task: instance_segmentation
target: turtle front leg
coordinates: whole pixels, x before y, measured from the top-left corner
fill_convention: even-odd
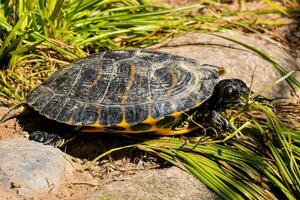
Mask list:
[[[218,131],[231,131],[236,129],[230,124],[226,118],[221,115],[218,111],[212,110],[210,115],[210,119],[209,117],[208,122],[210,126],[211,127]]]
[[[220,112],[216,110],[212,110],[209,106],[205,106],[204,109],[197,111],[192,115],[193,120],[199,123],[204,127],[207,129],[212,129],[216,131],[217,132],[222,132],[234,130],[236,129],[230,124],[226,118],[219,113]]]
[[[31,140],[42,143],[46,145],[51,145],[57,147],[61,147],[65,142],[65,140],[60,136],[58,134],[50,133],[43,131],[34,131],[29,134],[29,140]]]

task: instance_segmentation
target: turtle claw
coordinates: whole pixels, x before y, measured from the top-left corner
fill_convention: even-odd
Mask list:
[[[225,131],[232,131],[236,129],[236,128],[231,125],[220,113],[216,111],[212,111],[211,121],[211,125],[215,130],[224,132]]]
[[[57,147],[59,147],[63,145],[64,143],[64,139],[62,139],[59,135],[51,133],[50,133],[43,131],[33,131],[29,136],[29,140],[31,140],[42,143],[46,145],[51,145]]]

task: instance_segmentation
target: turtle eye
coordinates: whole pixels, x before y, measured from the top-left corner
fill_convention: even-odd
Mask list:
[[[224,90],[224,96],[227,98],[231,97],[233,92],[233,91],[232,87],[226,87]]]

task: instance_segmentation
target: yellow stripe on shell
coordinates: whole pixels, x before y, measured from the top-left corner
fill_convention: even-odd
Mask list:
[[[99,118],[98,118],[96,122],[92,124],[88,125],[96,128],[103,128],[104,126],[100,123]]]
[[[196,126],[188,128],[184,128],[180,130],[173,130],[170,128],[158,128],[154,126],[150,129],[146,131],[142,132],[143,131],[134,131],[126,129],[127,130],[121,131],[115,131],[109,130],[109,132],[121,133],[135,134],[151,132],[151,134],[156,135],[163,135],[165,136],[170,135],[168,136],[175,135],[179,135],[188,133],[195,130],[199,128],[200,127]],[[107,130],[104,130],[104,128],[94,127],[81,127],[81,132],[108,132]]]
[[[133,83],[135,74],[136,74],[136,70],[134,65],[132,63],[130,66],[130,74],[129,78],[128,83],[125,89],[124,95],[122,96],[121,107],[123,117],[121,122],[116,125],[127,129],[130,125],[127,123],[126,118],[126,111],[125,109],[126,103],[130,89]]]

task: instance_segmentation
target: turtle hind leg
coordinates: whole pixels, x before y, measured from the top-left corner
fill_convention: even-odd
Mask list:
[[[69,134],[64,134],[63,137],[59,134],[55,133],[51,133],[44,131],[37,130],[30,133],[29,134],[29,138],[27,139],[42,143],[45,145],[50,145],[56,147],[61,147],[65,145],[67,143],[72,140],[77,136],[75,135],[74,134],[71,138]],[[66,138],[64,137],[65,135],[66,137]]]
[[[10,119],[18,116],[22,113],[25,113],[27,109],[27,105],[24,101],[23,103],[21,103],[17,105],[8,111],[0,120],[0,124]]]
[[[46,131],[42,131],[36,130],[38,131],[34,131],[29,134],[29,140],[31,140],[42,143],[46,145],[53,145],[51,146],[59,147],[63,145],[65,141],[62,137],[57,134],[45,132]]]

